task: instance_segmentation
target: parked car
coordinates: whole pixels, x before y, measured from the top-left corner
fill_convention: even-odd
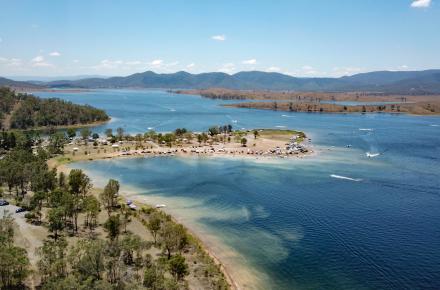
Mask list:
[[[18,213],[20,213],[26,211],[26,209],[21,207],[17,208],[15,212]]]
[[[0,200],[0,206],[4,206],[9,205],[9,202],[5,200]]]

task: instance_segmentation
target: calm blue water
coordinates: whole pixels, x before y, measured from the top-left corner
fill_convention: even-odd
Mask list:
[[[74,164],[75,168],[84,168],[94,179],[97,186],[104,182],[97,177],[117,178],[125,185],[144,195],[150,203],[166,203],[179,218],[226,246],[216,253],[228,264],[246,265],[258,274],[260,289],[440,289],[440,126],[440,118],[382,114],[352,115],[293,113],[222,108],[217,105],[224,102],[204,99],[196,96],[183,96],[153,91],[94,91],[85,93],[56,95],[78,103],[87,103],[107,110],[114,119],[110,124],[96,128],[99,133],[106,127],[124,127],[130,133],[144,132],[148,126],[160,131],[169,131],[179,127],[201,130],[216,124],[232,123],[236,128],[262,128],[282,126],[304,130],[312,137],[318,156],[300,160],[278,160],[271,162],[221,158],[175,158],[171,157],[96,161]],[[367,158],[365,152],[382,153],[377,158]],[[358,181],[332,177],[331,175],[353,178]],[[52,92],[37,95],[53,96]],[[344,148],[350,143],[353,148]]]

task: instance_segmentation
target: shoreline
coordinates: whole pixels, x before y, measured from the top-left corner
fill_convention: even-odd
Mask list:
[[[186,142],[169,147],[148,141],[140,143],[136,141],[122,141],[112,144],[98,144],[94,146],[79,139],[64,147],[65,154],[56,156],[48,161],[49,167],[68,174],[75,162],[87,162],[99,160],[108,160],[128,158],[147,158],[164,157],[187,158],[225,158],[239,160],[251,160],[257,162],[275,162],[283,160],[296,160],[318,155],[312,147],[311,140],[303,132],[291,130],[259,129],[259,138],[254,137],[251,131],[246,132],[240,137],[247,137],[249,146],[243,146],[238,142],[223,142],[213,141],[205,144],[194,142]],[[266,280],[264,273],[246,263],[246,259],[239,253],[225,243],[216,235],[195,220],[186,220],[190,215],[185,218],[185,213],[179,212],[179,207],[172,206],[175,201],[164,202],[152,201],[148,195],[141,194],[144,189],[132,188],[128,185],[121,185],[129,189],[121,191],[120,196],[134,201],[140,207],[144,206],[155,207],[155,204],[166,204],[172,207],[158,209],[171,216],[173,221],[184,226],[197,243],[202,251],[212,259],[213,263],[217,265],[231,289],[258,288],[260,284],[264,284]],[[91,176],[97,184],[93,189],[98,190],[102,187],[106,177],[99,174]],[[287,149],[294,145],[295,150]]]
[[[278,161],[292,159],[300,159],[310,157],[315,157],[319,152],[311,149],[309,153],[298,156],[289,156],[286,158],[282,158],[275,156],[257,156],[245,154],[226,154],[222,153],[198,154],[187,153],[169,154],[140,154],[124,155],[120,152],[113,152],[106,156],[93,156],[95,158],[86,158],[91,156],[81,156],[81,158],[70,160],[65,163],[63,159],[51,158],[48,162],[50,168],[55,168],[60,172],[69,173],[71,169],[70,165],[79,162],[90,162],[98,160],[108,160],[130,158],[145,158],[166,157],[189,158],[228,158],[237,160],[242,159],[251,160],[257,162]],[[228,247],[214,237],[211,239],[201,234],[196,225],[191,225],[191,223],[181,221],[182,218],[174,212],[165,208],[166,209],[158,209],[170,215],[173,221],[184,226],[190,235],[197,241],[201,248],[214,262],[220,269],[231,288],[235,290],[243,289],[240,285],[237,280],[242,280],[234,277],[232,273],[236,271],[218,255],[212,244],[217,244],[221,247]],[[120,194],[123,198],[132,199],[139,207],[146,206],[154,207],[154,204],[145,201],[146,196],[139,193],[137,189],[132,190],[122,191]],[[247,281],[254,281],[258,276],[258,272],[254,273],[255,270],[244,264],[237,267],[243,267],[240,273],[243,272],[243,277],[248,277],[243,279]],[[100,186],[93,186],[94,190],[99,190]],[[93,177],[102,181],[103,177]],[[248,285],[251,282],[243,284]]]
[[[232,278],[231,271],[221,260],[207,244],[200,237],[196,230],[178,220],[174,215],[163,209],[159,208],[155,209],[170,215],[173,222],[177,224],[183,225],[186,230],[192,238],[196,240],[198,244],[201,248],[214,262],[217,265],[224,276],[228,284],[233,290],[237,290],[241,289],[237,282]],[[126,199],[131,199],[140,209],[143,206],[148,206],[154,208],[154,205],[148,203],[144,200],[141,200],[146,197],[138,193],[132,192],[127,191],[126,193],[122,192],[119,195]],[[67,175],[68,175],[71,169],[65,164],[50,164],[49,166],[52,168],[56,168],[58,172],[62,172]],[[100,187],[93,186],[93,190],[97,191],[104,190]],[[71,164],[76,162],[72,162]]]
[[[71,128],[76,129],[84,128],[95,127],[111,122],[112,118],[110,116],[109,119],[104,121],[98,121],[90,123],[84,124],[65,125],[49,127],[48,126],[36,127],[25,129],[11,129],[7,131],[13,132],[17,132],[36,131],[44,131],[49,129],[52,128],[56,130],[62,130]]]

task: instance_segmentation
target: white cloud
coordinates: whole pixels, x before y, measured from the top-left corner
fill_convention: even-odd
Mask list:
[[[250,65],[254,65],[258,62],[257,61],[256,59],[248,59],[250,60],[246,60],[242,61],[243,64]]]
[[[158,59],[154,60],[150,63],[152,66],[159,67],[163,64],[163,60],[161,59]]]
[[[57,51],[55,51],[48,54],[51,56],[57,57],[62,55]]]
[[[38,56],[34,57],[31,61],[34,63],[44,62],[42,61],[44,61],[44,57],[42,56]]]
[[[399,70],[408,70],[409,68],[409,66],[405,65],[401,65],[399,68]]]
[[[17,58],[13,58],[7,59],[9,58],[0,57],[0,64],[10,67],[18,67],[22,66],[22,60]]]
[[[265,70],[268,72],[277,72],[281,71],[281,68],[274,66],[272,66],[268,68]]]
[[[411,7],[416,8],[426,8],[430,6],[431,2],[431,0],[415,0],[411,3]]]
[[[334,67],[331,74],[332,75],[336,77],[352,75],[363,72],[364,71],[362,68],[356,67]]]
[[[32,65],[35,67],[53,67],[53,65],[49,63],[45,62],[37,62]]]
[[[77,59],[73,60],[73,63],[79,63],[79,61],[80,60]]]
[[[3,40],[0,36],[0,42],[1,44]]]
[[[195,64],[193,63],[191,63],[186,66],[187,69],[191,69],[195,67]]]
[[[39,55],[39,56],[34,57],[31,61],[33,67],[53,67],[54,65],[47,62],[45,62],[45,60],[43,56]]]
[[[215,35],[210,38],[217,41],[224,41],[226,40],[226,36],[224,35]]]
[[[221,68],[218,69],[219,73],[220,72],[228,73],[229,74],[234,72],[236,68],[235,69],[235,64],[233,63],[226,63],[224,64],[223,64]]]

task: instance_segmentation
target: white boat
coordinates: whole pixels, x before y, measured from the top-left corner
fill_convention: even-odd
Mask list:
[[[154,207],[159,208],[163,208],[167,206],[164,204],[158,204]]]
[[[372,158],[376,157],[380,155],[380,153],[373,153],[367,152],[366,155],[368,158]]]
[[[128,205],[130,209],[135,210],[136,210],[137,206],[136,205],[132,203],[133,204],[130,204]]]

